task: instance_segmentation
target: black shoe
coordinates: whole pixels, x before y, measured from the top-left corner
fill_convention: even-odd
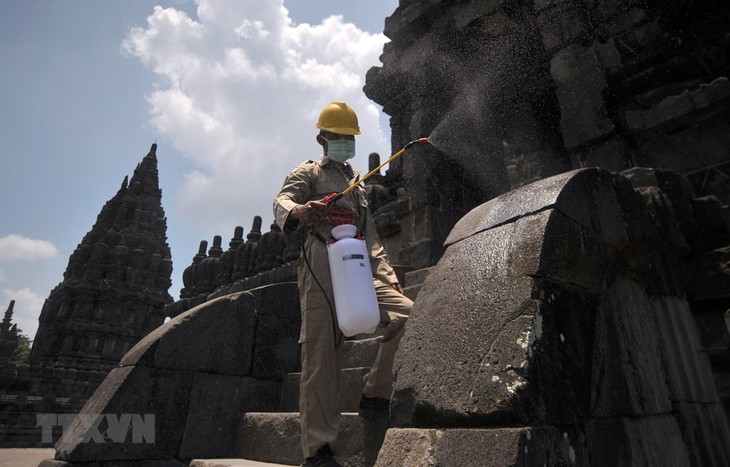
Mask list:
[[[301,467],[342,467],[333,457],[333,455],[329,445],[325,445],[324,447],[320,448],[314,456],[306,458],[305,460],[301,465]]]
[[[363,394],[359,404],[359,416],[368,419],[373,419],[388,414],[389,410],[390,400],[377,397],[371,397]]]

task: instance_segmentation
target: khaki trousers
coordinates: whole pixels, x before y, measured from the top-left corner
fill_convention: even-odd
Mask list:
[[[344,339],[329,308],[325,306],[303,310],[307,315],[305,321],[310,327],[316,324],[317,330],[303,330],[306,337],[301,342],[301,371],[299,407],[301,428],[301,443],[304,457],[314,456],[319,448],[334,442],[340,429],[340,405],[339,396],[341,360],[341,344]],[[404,326],[412,305],[412,301],[378,279],[374,279],[377,297],[380,310],[383,338],[379,346],[378,353],[369,373],[365,376],[363,393],[369,396],[390,399],[393,391],[393,359],[404,330]]]

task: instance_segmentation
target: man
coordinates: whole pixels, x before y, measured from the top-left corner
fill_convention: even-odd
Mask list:
[[[328,195],[341,192],[358,178],[346,161],[355,156],[355,135],[360,134],[356,112],[343,102],[332,102],[323,109],[316,126],[320,131],[315,140],[323,147],[323,155],[319,160],[303,162],[292,170],[274,201],[275,220],[284,232],[291,232],[303,223],[303,247],[298,269],[298,282],[302,315],[302,324],[300,338],[302,371],[299,402],[302,448],[305,459],[303,466],[338,466],[329,445],[337,438],[340,426],[339,388],[340,352],[343,336],[337,324],[326,243],[331,240],[331,229],[336,225],[334,217],[349,218],[366,241],[380,311],[383,336],[375,362],[365,378],[359,413],[365,418],[373,418],[387,413],[393,386],[392,368],[394,355],[404,331],[404,325],[413,302],[406,297],[379,241],[363,188],[357,187],[328,207],[321,201]]]

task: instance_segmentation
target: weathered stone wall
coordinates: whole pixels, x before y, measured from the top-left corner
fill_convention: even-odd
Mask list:
[[[48,437],[44,440],[43,431],[38,423],[39,417],[52,416],[57,421],[59,416],[71,418],[77,414],[85,401],[81,401],[77,398],[58,398],[49,393],[45,397],[30,395],[22,393],[0,395],[0,448],[52,447],[54,441],[59,439],[62,431],[61,425],[48,426]]]
[[[272,224],[269,231],[262,234],[261,229],[262,218],[255,215],[251,229],[247,235],[246,241],[243,240],[243,227],[237,226],[225,252],[221,247],[222,237],[217,235],[213,238],[213,245],[206,251],[209,243],[204,240],[200,242],[199,251],[193,258],[192,263],[183,271],[183,281],[184,287],[180,292],[180,300],[168,305],[164,311],[167,316],[173,317],[206,301],[232,293],[248,290],[265,285],[292,281],[296,281],[296,265],[293,260],[298,259],[301,242],[301,229],[291,234],[284,234],[276,224]]]
[[[463,465],[726,465],[730,457],[730,436],[717,394],[708,357],[702,350],[687,297],[687,278],[682,267],[694,258],[684,236],[703,227],[690,217],[682,218],[682,178],[661,172],[629,174],[638,179],[669,177],[673,181],[664,192],[658,186],[635,191],[628,179],[597,169],[584,169],[551,177],[502,195],[473,210],[458,223],[448,237],[446,253],[427,279],[412,312],[396,361],[397,380],[391,411],[391,426],[376,465],[402,465],[406,458],[414,464]],[[666,201],[674,196],[677,213]]]
[[[392,144],[394,151],[415,138],[429,135],[434,146],[407,155],[392,170],[401,170],[404,182],[401,201],[376,213],[383,225],[394,212],[402,219],[397,236],[384,238],[396,262],[417,267],[435,264],[448,231],[464,213],[492,197],[531,182],[573,168],[596,166],[616,171],[635,166],[667,168],[689,176],[699,196],[715,193],[725,205],[730,201],[730,118],[730,40],[727,34],[730,10],[726,2],[585,1],[539,0],[530,2],[500,1],[403,0],[385,23],[385,34],[392,40],[383,47],[382,66],[370,69],[364,91],[391,116]]]
[[[58,462],[52,465],[74,465],[86,462],[167,461],[184,463],[192,458],[231,457],[234,452],[237,430],[243,413],[250,411],[276,411],[280,405],[280,387],[286,374],[297,370],[298,361],[299,311],[297,287],[295,283],[283,283],[217,298],[177,316],[147,336],[124,356],[118,367],[112,370],[56,445]],[[113,420],[122,420],[123,416],[154,416],[154,440],[136,438],[133,428],[121,441],[115,439],[106,417],[99,423],[97,417],[111,415]]]

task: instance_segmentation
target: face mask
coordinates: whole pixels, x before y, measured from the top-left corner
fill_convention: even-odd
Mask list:
[[[327,156],[331,159],[341,163],[343,163],[355,156],[355,140],[336,139],[338,140],[328,140]]]

